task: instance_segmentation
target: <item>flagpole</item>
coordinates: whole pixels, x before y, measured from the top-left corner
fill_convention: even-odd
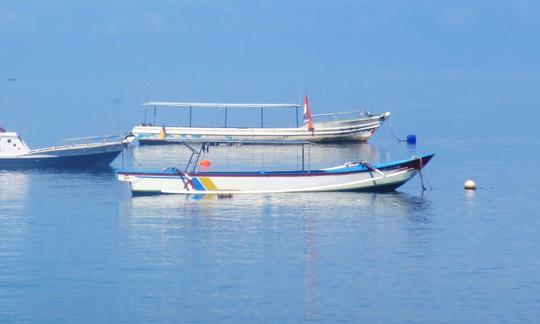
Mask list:
[[[309,101],[307,92],[307,88],[304,86],[305,97],[304,100],[304,123],[307,124],[308,130],[310,131],[314,131],[312,118],[311,111],[309,105]]]

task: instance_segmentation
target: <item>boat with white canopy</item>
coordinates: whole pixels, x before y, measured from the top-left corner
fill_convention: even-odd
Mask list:
[[[141,144],[160,144],[190,142],[205,142],[218,143],[229,142],[251,144],[288,144],[299,141],[307,141],[317,143],[356,141],[367,141],[390,115],[388,111],[380,115],[374,115],[368,112],[348,112],[321,114],[311,114],[308,99],[306,95],[303,108],[304,122],[301,126],[299,119],[299,113],[301,106],[297,104],[281,103],[267,104],[251,103],[196,103],[174,102],[147,102],[142,105],[145,109],[145,121],[133,128],[132,132]],[[259,110],[260,116],[260,127],[243,128],[239,127],[229,127],[229,113],[230,109],[244,109]],[[193,126],[193,112],[203,108],[223,109],[223,127],[199,127]],[[190,112],[188,122],[186,126],[156,125],[157,110],[166,108],[186,109]],[[278,109],[288,109],[294,112],[297,127],[270,128],[265,126],[265,112]],[[148,109],[153,109],[153,121],[148,120]],[[325,121],[316,121],[323,118],[330,119]]]
[[[212,194],[216,195],[307,192],[352,191],[366,191],[381,192],[394,190],[408,181],[421,171],[434,155],[413,156],[409,159],[396,161],[373,164],[366,161],[351,162],[329,168],[311,170],[304,162],[304,143],[302,143],[302,168],[298,170],[287,171],[203,172],[198,169],[200,156],[208,151],[208,143],[204,143],[197,149],[190,144],[181,142],[193,152],[183,170],[171,166],[161,171],[134,171],[124,170],[117,172],[118,180],[128,182],[134,195],[161,194],[182,194],[187,195]]]
[[[9,132],[0,127],[0,169],[55,168],[96,168],[108,166],[123,151],[124,147],[134,140],[134,136],[98,136],[77,138],[65,140],[60,145],[51,147],[36,149],[30,149],[17,132]]]

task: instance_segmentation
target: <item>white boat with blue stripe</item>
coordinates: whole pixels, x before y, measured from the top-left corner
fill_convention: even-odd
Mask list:
[[[315,170],[309,170],[285,171],[231,172],[203,172],[197,171],[198,156],[204,151],[204,144],[199,152],[188,145],[193,153],[184,171],[177,168],[168,168],[162,171],[149,172],[145,171],[119,171],[117,175],[118,179],[129,183],[133,194],[182,194],[186,195],[215,194],[249,194],[272,193],[349,191],[370,191],[377,192],[392,191],[407,182],[423,169],[433,156],[433,154],[413,157],[409,159],[375,164],[371,164],[365,161],[350,163],[330,168]]]

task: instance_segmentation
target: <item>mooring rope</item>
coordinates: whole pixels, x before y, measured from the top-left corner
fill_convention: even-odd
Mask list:
[[[426,174],[422,173],[422,177],[423,177],[422,179],[427,185],[430,191],[434,190],[433,189]],[[422,167],[423,169],[423,164]]]
[[[390,123],[389,119],[385,120],[385,121],[389,127],[390,130],[392,135],[396,141],[401,142],[407,142],[407,140],[401,139],[395,134],[393,129]]]
[[[421,181],[421,185],[422,191],[426,191],[427,189],[424,184],[423,176],[422,172],[423,166],[423,162],[421,157],[419,160],[420,166],[419,170],[419,174]]]
[[[425,178],[425,184],[426,182],[431,192],[432,188],[427,178],[428,177],[424,175],[422,171],[423,169],[423,162],[422,158],[419,158],[419,162],[420,166],[419,170],[419,174],[421,181],[422,192],[426,191],[427,189],[425,185],[424,184],[424,176]]]

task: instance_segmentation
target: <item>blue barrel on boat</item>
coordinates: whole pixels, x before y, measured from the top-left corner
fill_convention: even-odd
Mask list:
[[[416,144],[416,135],[412,134],[411,135],[407,135],[407,136],[406,140],[408,144]]]

